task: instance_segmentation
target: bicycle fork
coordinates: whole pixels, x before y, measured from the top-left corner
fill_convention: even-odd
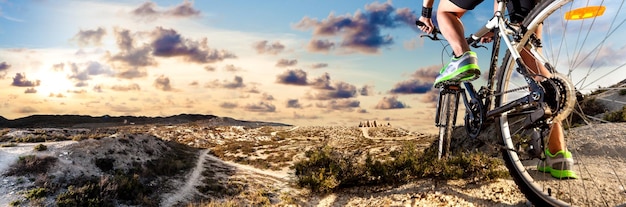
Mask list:
[[[437,105],[437,111],[435,115],[435,123],[439,130],[438,154],[438,159],[441,159],[442,157],[446,157],[449,150],[451,138],[452,129],[456,124],[458,108],[459,98],[464,91],[459,85],[444,85],[441,89],[439,95],[439,99]]]

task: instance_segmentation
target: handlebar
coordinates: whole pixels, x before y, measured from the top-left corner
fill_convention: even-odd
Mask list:
[[[470,36],[466,38],[466,40],[469,46],[476,48],[483,48],[487,49],[488,48],[482,45],[479,45],[479,41],[476,41],[481,37],[473,38],[474,35],[470,35]],[[438,28],[437,27],[433,27],[433,30],[431,34],[421,35],[419,36],[422,37],[427,37],[434,41],[435,41],[444,40],[440,38],[439,39],[438,34],[442,34]],[[416,25],[419,26],[426,26],[425,23],[422,22],[418,20],[416,20]]]

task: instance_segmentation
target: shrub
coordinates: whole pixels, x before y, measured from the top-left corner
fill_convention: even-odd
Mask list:
[[[26,156],[21,156],[16,163],[12,165],[10,169],[5,174],[10,176],[17,175],[17,176],[31,174],[39,174],[47,172],[48,168],[54,164],[59,158],[49,156],[39,157],[32,155]]]
[[[611,122],[626,122],[626,107],[625,105],[622,109],[622,110],[615,111],[613,112],[609,112],[604,115],[604,119]]]
[[[10,142],[12,143],[7,143],[0,145],[0,147],[14,147],[18,145],[16,143]]]
[[[37,188],[27,191],[25,196],[27,199],[31,199],[31,200],[44,197],[47,195],[48,195],[49,191],[45,188]]]
[[[444,180],[455,179],[470,179],[484,181],[508,177],[508,173],[498,158],[491,157],[479,152],[469,153],[460,153],[456,156],[451,156],[447,159],[436,159],[436,151],[434,147],[428,148],[423,152],[419,152],[414,143],[406,142],[399,150],[391,153],[389,158],[377,158],[367,155],[364,162],[359,162],[357,157],[353,155],[347,155],[327,146],[314,149],[306,152],[307,159],[294,163],[297,186],[309,188],[312,192],[328,193],[344,187],[385,184],[398,184],[407,182],[413,179],[432,178]]]
[[[12,201],[8,204],[11,206],[18,206],[22,203],[21,202],[20,200],[16,200]]]
[[[620,89],[618,93],[618,94],[622,96],[626,95],[626,89]]]
[[[47,150],[47,146],[43,144],[39,144],[35,146],[34,149],[36,151],[43,151]]]
[[[78,206],[115,206],[115,199],[118,199],[131,205],[148,206],[157,206],[155,199],[146,198],[146,195],[150,193],[149,189],[143,184],[140,181],[139,175],[135,174],[125,174],[119,173],[114,176],[104,176],[99,179],[90,179],[77,184],[69,186],[67,191],[59,194],[56,198],[57,206],[61,207]]]
[[[362,170],[358,169],[354,161],[353,157],[345,156],[338,152],[327,146],[323,146],[316,149],[310,150],[305,153],[305,156],[309,159],[295,163],[292,168],[295,169],[295,175],[297,179],[297,184],[302,187],[306,187],[310,189],[314,192],[325,193],[331,192],[342,185],[345,186],[359,180],[358,175],[363,175]]]
[[[68,186],[68,191],[60,194],[56,197],[57,206],[62,207],[87,206],[113,206],[112,202],[108,201],[107,198],[103,198],[100,187],[96,184],[90,183],[80,187]]]

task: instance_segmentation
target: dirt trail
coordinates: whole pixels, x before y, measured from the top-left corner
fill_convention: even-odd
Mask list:
[[[208,150],[201,150],[195,167],[191,173],[190,173],[189,177],[182,188],[174,192],[173,195],[164,195],[165,199],[160,206],[168,207],[173,206],[178,203],[186,201],[191,198],[196,194],[199,194],[195,187],[200,183],[202,177],[202,173],[204,169],[204,163],[208,155]]]

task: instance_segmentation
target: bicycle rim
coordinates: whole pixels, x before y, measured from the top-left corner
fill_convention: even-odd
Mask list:
[[[537,171],[536,166],[540,159],[531,159],[524,149],[528,145],[526,141],[532,129],[522,129],[520,122],[526,116],[513,116],[515,111],[504,114],[497,119],[504,144],[503,157],[513,178],[526,197],[537,206],[611,206],[626,205],[626,152],[623,144],[626,128],[624,124],[611,123],[602,115],[590,114],[589,101],[581,102],[576,101],[570,117],[563,121],[567,149],[572,153],[575,161],[574,170],[578,175],[579,179],[559,180],[552,178],[550,174]],[[567,76],[578,90],[587,97],[596,97],[595,101],[602,101],[608,104],[624,102],[626,95],[618,95],[625,86],[626,62],[626,41],[622,41],[626,34],[626,15],[624,1],[604,1],[600,0],[586,1],[548,0],[540,3],[529,15],[533,19],[527,19],[523,24],[532,30],[543,22],[541,42],[543,46],[542,53],[556,71]],[[501,69],[498,74],[497,93],[524,87],[528,85],[515,70],[515,63],[507,52]],[[607,9],[602,16],[576,20],[565,20],[565,14],[574,9],[589,6],[603,6]],[[496,106],[500,106],[528,94],[527,89],[507,93],[496,97]],[[607,92],[598,93],[598,86],[603,87]],[[529,41],[527,36],[524,41]]]
[[[439,126],[440,131],[439,132],[439,139],[438,146],[439,144],[438,158],[446,158],[450,153],[450,146],[453,128],[454,122],[454,113],[456,110],[457,104],[455,96],[453,93],[442,94],[439,108],[441,116],[440,117],[439,123],[444,125]]]

